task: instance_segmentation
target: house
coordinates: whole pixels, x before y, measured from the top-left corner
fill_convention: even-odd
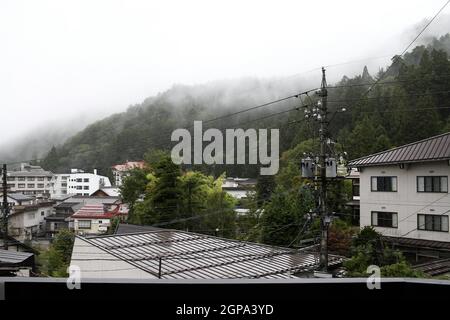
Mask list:
[[[73,221],[73,228],[76,234],[83,235],[95,235],[102,234],[107,232],[111,226],[111,220],[116,217],[124,220],[126,215],[121,213],[120,209],[120,205],[114,205],[110,207],[102,204],[91,204],[89,205],[85,205],[76,211],[71,217]]]
[[[84,278],[104,278],[151,279],[159,278],[164,279],[250,279],[262,278],[277,279],[291,278],[309,272],[318,266],[318,260],[314,251],[307,249],[296,250],[222,238],[206,235],[183,231],[153,228],[149,230],[140,230],[136,232],[128,228],[133,233],[124,233],[104,236],[90,237],[76,237],[71,258],[71,264],[79,267]],[[331,268],[341,265],[343,258],[339,256],[330,255],[329,260]]]
[[[42,167],[28,164],[29,163],[22,163],[18,169],[8,171],[7,175],[8,187],[11,192],[19,192],[23,194],[30,195],[45,197],[49,197],[53,188],[53,173],[49,171],[44,170]]]
[[[30,205],[17,205],[13,207],[8,218],[8,234],[16,239],[21,240],[32,239],[33,237],[37,237],[45,235],[46,229],[46,225],[45,218],[53,214],[53,207],[54,203],[51,201],[40,201]]]
[[[61,174],[56,174],[54,178],[53,188],[52,193],[52,198],[57,198],[62,196],[69,195],[89,196],[101,188],[106,187],[110,187],[111,185],[109,178],[105,176],[98,175],[96,169],[93,170],[93,173],[87,173],[82,170],[78,169],[71,169],[71,173]]]
[[[360,212],[360,227],[372,226],[384,235],[386,240],[390,241],[394,246],[404,250],[406,254],[413,255],[417,261],[427,258],[443,258],[450,257],[450,235],[449,230],[450,198],[448,183],[450,172],[450,132],[381,152],[353,160],[348,165],[359,170]]]
[[[46,227],[46,233],[51,237],[60,230],[65,229],[73,228],[70,223],[70,218],[77,210],[81,208],[84,204],[80,202],[63,202],[54,206],[54,214],[49,216],[45,217]]]
[[[144,161],[127,161],[127,162],[120,164],[115,165],[111,167],[114,179],[114,185],[117,187],[121,186],[123,183],[124,178],[129,175],[129,174],[132,169],[142,169],[146,166]]]
[[[37,201],[35,197],[27,195],[25,195],[21,193],[8,193],[7,196],[10,207],[31,205],[35,203]]]

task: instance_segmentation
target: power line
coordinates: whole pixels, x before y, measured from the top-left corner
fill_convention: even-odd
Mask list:
[[[412,232],[418,230],[419,226],[418,226],[413,229],[409,231],[408,232],[401,235],[400,238],[404,238],[405,237]],[[438,216],[442,216],[449,212],[450,212],[450,210],[448,210],[446,211],[441,214],[437,215]]]
[[[400,56],[403,56],[414,43],[422,34],[436,18],[444,9],[450,2],[450,0],[448,0],[439,10],[433,17],[422,29],[417,35],[408,45],[401,54]]]

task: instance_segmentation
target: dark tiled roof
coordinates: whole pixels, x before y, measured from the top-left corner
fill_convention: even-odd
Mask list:
[[[391,164],[408,163],[445,160],[450,159],[450,132],[419,141],[385,151],[359,158],[351,161],[348,165],[350,167],[360,167]]]
[[[408,238],[400,237],[393,237],[383,236],[383,239],[387,240],[387,241],[397,245],[406,246],[411,246],[430,249],[439,250],[450,251],[450,242],[438,241],[419,239]]]
[[[435,260],[418,265],[416,265],[412,268],[419,270],[430,276],[435,276],[445,274],[450,272],[450,258],[446,259]]]
[[[88,238],[81,239],[125,262],[154,276],[159,276],[159,260],[161,256],[161,279],[213,279],[264,278],[274,276],[290,277],[289,275],[301,272],[310,271],[318,267],[317,253],[306,250],[296,250],[253,243],[233,240],[189,232],[173,230],[161,230],[136,233]],[[334,255],[329,255],[329,266],[335,266],[341,264],[345,258]],[[76,264],[76,259],[85,259],[82,252],[78,256],[72,255],[72,262]],[[75,245],[74,254],[78,250]],[[89,259],[95,259],[90,254]],[[103,257],[100,252],[99,257]]]

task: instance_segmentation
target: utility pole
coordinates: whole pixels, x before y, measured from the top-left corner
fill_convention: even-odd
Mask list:
[[[328,123],[327,117],[328,113],[327,106],[327,85],[325,72],[325,68],[322,66],[322,79],[321,88],[318,94],[320,97],[320,102],[318,105],[319,113],[320,117],[318,117],[320,127],[319,131],[320,141],[319,170],[320,174],[319,209],[321,225],[320,254],[320,258],[319,263],[321,271],[326,272],[328,271],[328,230],[329,218],[327,210],[327,186],[326,167],[327,157]]]
[[[3,225],[4,245],[4,249],[8,251],[8,223],[9,207],[7,193],[7,165],[3,164],[2,172],[2,176],[3,198],[3,207],[2,205],[3,213]]]
[[[304,153],[305,158],[301,160],[302,178],[311,179],[315,182],[316,200],[317,207],[315,211],[320,219],[320,241],[319,270],[323,273],[328,273],[328,231],[331,219],[327,202],[327,190],[328,180],[334,180],[337,176],[337,164],[334,152],[331,147],[332,142],[330,138],[327,100],[328,94],[325,68],[322,66],[322,79],[320,89],[315,92],[319,99],[316,104],[310,99],[311,105],[303,105],[306,120],[318,122],[318,132],[320,148],[318,155]],[[338,111],[334,112],[345,112],[345,107]]]

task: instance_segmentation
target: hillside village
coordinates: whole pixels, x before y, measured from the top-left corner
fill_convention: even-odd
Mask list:
[[[161,221],[150,224],[136,218],[136,206],[146,202],[146,192],[132,203],[120,193],[138,172],[148,170],[149,164],[143,161],[113,165],[113,184],[108,177],[75,169],[66,174],[47,171],[39,166],[23,163],[15,170],[8,173],[8,201],[10,208],[8,223],[8,250],[21,256],[18,263],[12,265],[2,260],[3,272],[32,276],[42,276],[45,263],[38,255],[45,256],[60,232],[70,232],[76,237],[69,250],[70,263],[79,266],[86,277],[91,276],[109,278],[162,278],[169,277],[194,278],[276,277],[280,278],[309,277],[317,264],[317,239],[305,237],[278,252],[239,236],[247,233],[248,224],[256,212],[251,201],[257,198],[264,181],[245,178],[224,178],[218,188],[232,199],[232,221],[215,224],[216,228],[199,230],[184,223],[197,215],[185,217],[185,221]],[[349,169],[342,178],[350,191],[345,212],[332,217],[329,267],[337,275],[345,276],[345,266],[351,256],[351,238],[357,235],[357,229],[368,227],[381,235],[380,242],[383,246],[400,252],[417,276],[444,277],[450,273],[450,249],[448,183],[450,156],[450,132],[356,159],[348,163]],[[288,267],[263,261],[290,255],[299,261]],[[189,259],[197,257],[191,267],[180,267],[176,258]],[[117,257],[117,270],[126,270],[126,272],[115,271],[110,262],[102,262],[105,256]],[[253,265],[256,258],[260,267],[258,271],[240,264],[247,260]],[[159,244],[173,242],[176,246],[162,250]],[[233,233],[224,233],[221,228],[228,228],[234,226]],[[133,251],[121,252],[132,243]],[[203,273],[182,273],[188,270],[198,270]],[[340,221],[347,221],[348,227],[342,227]],[[144,271],[140,270],[143,263],[149,264]],[[130,205],[135,211],[130,217]],[[344,238],[349,231],[353,236]],[[220,266],[222,271],[214,271]]]
[[[289,267],[270,265],[247,275],[247,267],[239,267],[224,277],[311,277],[320,275],[316,271],[324,266],[319,253],[322,247],[320,202],[314,190],[319,190],[321,171],[314,155],[319,149],[319,141],[311,136],[304,124],[281,130],[280,171],[274,176],[259,175],[258,165],[182,165],[173,163],[168,152],[164,130],[160,130],[160,143],[154,144],[145,140],[121,140],[114,144],[102,145],[101,131],[112,125],[106,120],[90,126],[61,147],[53,147],[45,158],[31,163],[18,163],[8,166],[6,179],[7,199],[9,208],[7,233],[2,239],[3,247],[33,255],[33,268],[29,266],[30,257],[18,257],[19,263],[3,270],[7,274],[24,271],[20,265],[22,261],[30,276],[65,276],[69,265],[75,263],[92,246],[89,263],[81,268],[86,275],[98,262],[97,276],[110,277],[111,273],[101,273],[106,268],[95,256],[112,255],[127,273],[113,272],[115,277],[143,277],[142,271],[127,270],[141,267],[132,261],[151,260],[150,277],[164,277],[164,269],[177,270],[173,260],[161,259],[168,256],[190,257],[202,252],[214,253],[211,259],[188,268],[206,271],[217,263],[213,260],[227,256],[231,260],[218,262],[219,266],[234,265],[243,258],[238,253],[227,249],[242,245],[243,256],[251,255],[251,259],[272,259],[264,253],[266,245],[282,247],[281,256],[287,255],[298,261]],[[335,110],[327,144],[326,176],[330,178],[327,189],[328,216],[326,221],[327,249],[330,255],[325,274],[335,277],[351,277],[364,275],[369,264],[379,265],[384,275],[418,277],[448,277],[450,269],[450,247],[448,212],[448,180],[450,140],[448,130],[448,112],[442,105],[448,98],[448,79],[442,68],[450,70],[448,34],[427,46],[419,46],[391,64],[389,74],[380,85],[365,67],[360,76],[350,79],[345,77],[337,85],[323,87],[330,91],[329,108]],[[378,87],[372,98],[388,96],[393,98],[375,104],[370,100],[356,100],[359,108],[340,108],[338,103],[349,100],[374,85]],[[205,245],[188,240],[188,246],[171,251],[157,251],[158,243],[183,243],[183,238],[205,239]],[[301,112],[308,121],[313,121],[323,98],[318,94]],[[141,120],[147,118],[146,112],[154,113],[165,99],[164,95],[139,111]],[[137,161],[111,162],[118,157],[109,157],[112,149],[122,148],[122,157],[133,157]],[[120,247],[134,240],[133,253],[115,254],[113,248]],[[272,123],[298,123],[298,115],[281,118],[276,113]],[[118,243],[103,252],[88,239]],[[154,239],[149,244],[138,236],[128,239],[122,234],[124,230]],[[154,131],[159,124],[149,119],[150,127]],[[83,160],[70,161],[72,150],[78,150],[74,158]],[[83,169],[67,167],[69,163],[82,165]],[[399,123],[392,123],[396,116],[403,118]],[[405,103],[410,103],[407,112],[401,108]],[[64,251],[57,249],[62,238]],[[256,124],[263,126],[268,123],[264,120]],[[411,92],[421,91],[420,98]],[[133,152],[126,151],[134,143]],[[415,117],[423,110],[425,115]],[[3,264],[10,265],[7,257]],[[215,277],[206,273],[202,277]],[[226,176],[230,171],[235,177]]]
[[[0,300],[23,298],[119,300],[152,299],[149,310],[163,302],[171,303],[167,310],[178,316],[249,315],[281,317],[281,306],[299,309],[312,300],[321,301],[321,309],[329,309],[327,299],[348,304],[368,299],[372,306],[383,299],[433,301],[448,299],[450,282],[450,32],[444,11],[450,0],[424,20],[412,26],[426,4],[402,6],[403,13],[373,18],[379,4],[370,9],[354,5],[302,3],[309,11],[298,13],[299,4],[274,5],[222,4],[218,7],[194,3],[166,6],[135,0],[111,4],[78,4],[65,8],[57,23],[41,29],[49,8],[34,7],[41,15],[22,15],[23,5],[7,4],[16,12],[6,24],[16,25],[7,42],[7,56],[0,58],[4,71],[5,107],[0,162]],[[317,19],[310,11],[321,7],[323,30],[313,37],[308,27]],[[399,4],[389,3],[391,11]]]

